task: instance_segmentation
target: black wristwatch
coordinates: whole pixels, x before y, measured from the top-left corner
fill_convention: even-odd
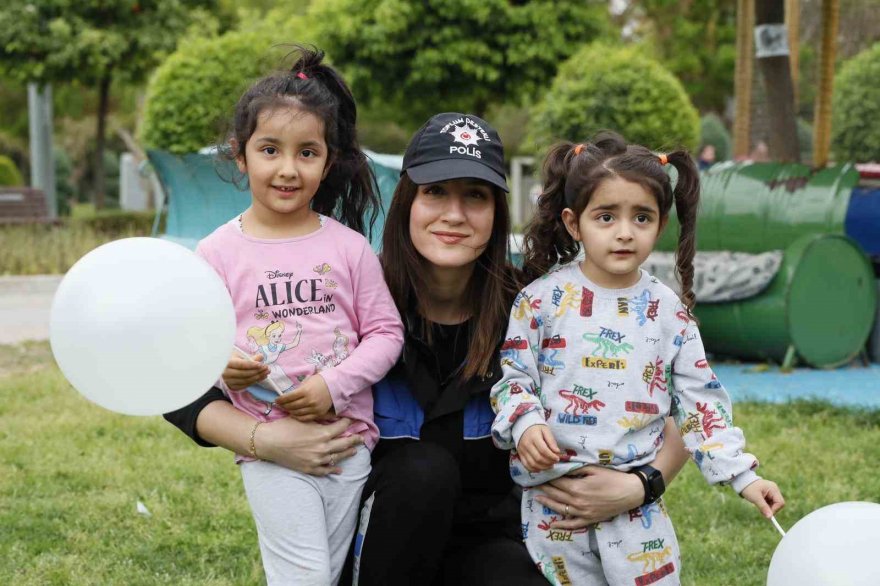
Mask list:
[[[643,506],[656,502],[662,496],[665,491],[665,483],[662,475],[660,471],[649,465],[644,465],[629,471],[640,479],[644,487],[645,495]]]

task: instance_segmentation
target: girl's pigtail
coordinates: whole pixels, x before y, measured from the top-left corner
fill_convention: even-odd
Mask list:
[[[327,134],[332,137],[335,133],[335,143],[330,145],[331,151],[330,170],[313,201],[313,208],[320,213],[338,218],[342,223],[364,235],[370,237],[382,204],[377,195],[378,188],[375,176],[366,156],[361,149],[357,137],[357,109],[355,100],[348,86],[335,69],[323,63],[324,52],[314,47],[310,48],[299,46],[300,57],[290,70],[298,79],[315,80],[321,83],[336,101],[335,120],[325,120],[325,124],[335,124],[335,131]]]
[[[579,249],[578,244],[567,231],[562,219],[562,211],[566,208],[565,193],[566,178],[571,159],[574,155],[573,143],[563,142],[552,147],[547,156],[542,171],[544,188],[537,201],[537,208],[533,218],[526,228],[523,241],[524,255],[523,269],[529,282],[545,274],[556,264],[569,262],[577,256]]]
[[[700,194],[699,173],[692,158],[687,151],[679,150],[666,155],[667,161],[677,169],[678,178],[673,192],[676,211],[680,226],[679,239],[676,252],[676,269],[681,285],[682,300],[691,314],[696,301],[693,289],[694,268],[693,264],[696,248],[696,226]]]

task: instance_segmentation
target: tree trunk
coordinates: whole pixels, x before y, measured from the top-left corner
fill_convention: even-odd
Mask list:
[[[758,66],[762,74],[767,100],[770,129],[768,149],[772,160],[787,162],[799,162],[799,151],[793,89],[784,20],[784,12],[785,0],[756,0],[755,7],[756,54],[758,58]],[[775,25],[779,28],[759,32],[760,25]]]
[[[815,167],[820,168],[827,164],[830,145],[833,81],[836,50],[836,37],[838,28],[839,12],[839,0],[822,0],[822,42],[820,59],[819,84],[814,114],[814,127],[813,162]]]
[[[99,88],[99,103],[97,117],[96,145],[94,167],[94,204],[96,209],[102,209],[105,205],[105,180],[104,157],[106,126],[106,120],[109,107],[109,93],[112,80],[111,76],[108,71],[100,81]]]
[[[754,5],[753,0],[737,0],[737,22],[735,76],[735,87],[734,148],[734,159],[746,158],[750,151],[750,136],[751,102],[753,71],[752,31],[754,24]]]

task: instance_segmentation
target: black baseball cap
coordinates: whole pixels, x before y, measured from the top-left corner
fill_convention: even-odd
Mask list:
[[[508,192],[505,174],[503,146],[496,130],[479,117],[461,113],[441,113],[430,118],[414,135],[404,155],[401,175],[406,172],[413,182],[420,185],[456,179],[473,178],[483,180]]]

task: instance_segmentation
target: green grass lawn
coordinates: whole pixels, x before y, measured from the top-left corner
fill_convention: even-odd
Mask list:
[[[263,579],[255,532],[232,455],[220,450],[201,450],[159,417],[143,418],[119,416],[92,405],[71,389],[52,362],[46,343],[0,348],[0,584],[33,585],[126,584],[260,584]],[[853,412],[813,402],[779,406],[738,403],[736,417],[749,439],[749,449],[762,458],[761,472],[781,485],[789,505],[777,518],[786,529],[809,512],[830,503],[853,500],[880,500],[880,477],[875,473],[880,456],[880,412]],[[676,525],[684,559],[683,583],[689,585],[762,585],[779,537],[772,525],[729,489],[708,487],[694,466],[689,464],[668,492],[667,503]],[[150,509],[151,518],[135,513],[138,499]]]

